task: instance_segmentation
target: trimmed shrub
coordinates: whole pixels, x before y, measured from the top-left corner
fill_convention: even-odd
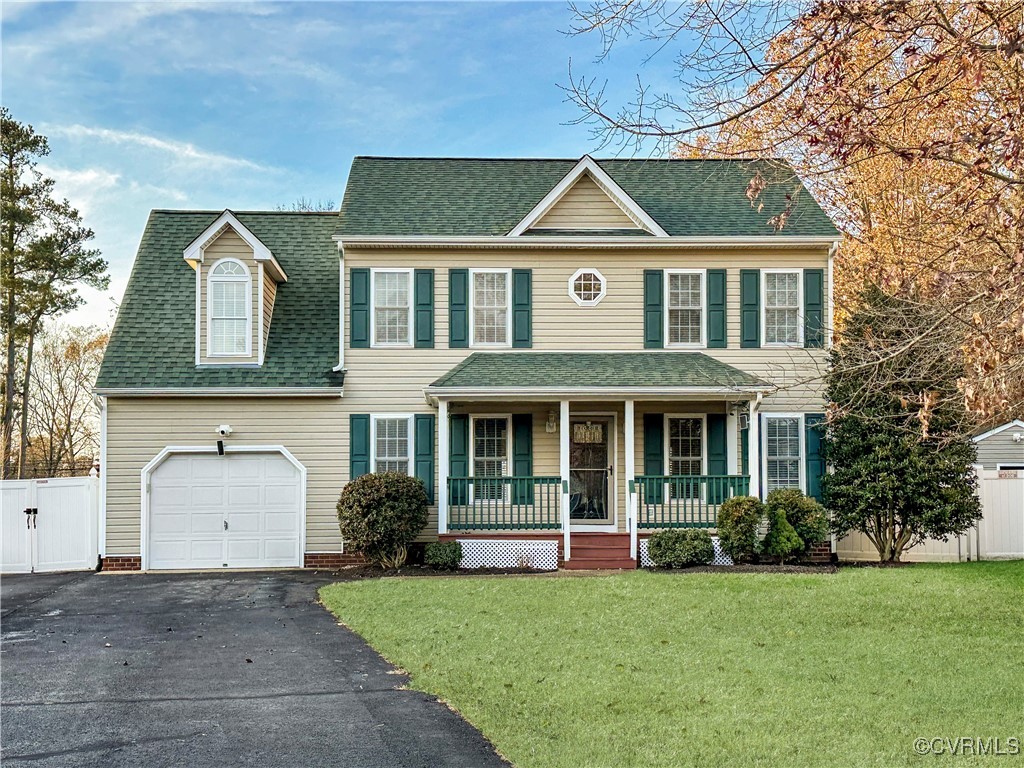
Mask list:
[[[657,567],[666,568],[680,568],[708,564],[714,559],[714,548],[710,534],[704,529],[680,529],[655,532],[648,540],[648,554]]]
[[[804,543],[802,554],[806,554],[814,544],[826,540],[829,535],[829,522],[824,508],[814,499],[805,495],[799,489],[777,489],[770,492],[766,498],[765,507],[769,515],[776,509],[782,509],[787,520]]]
[[[726,500],[720,506],[717,518],[717,530],[720,544],[724,552],[730,556],[734,562],[752,562],[759,552],[761,540],[760,527],[765,515],[765,508],[760,499],[750,496],[736,496]]]
[[[420,533],[427,522],[427,494],[421,481],[400,473],[378,473],[364,475],[349,482],[342,491],[337,507],[340,530],[346,545],[382,567],[399,567],[405,563],[408,544]]]
[[[769,529],[763,543],[763,551],[770,556],[777,557],[783,563],[802,552],[804,548],[804,542],[797,534],[794,528],[788,521],[784,512],[781,508],[777,507],[768,513]]]
[[[425,550],[424,561],[426,565],[441,570],[453,570],[458,568],[462,558],[462,551],[461,544],[457,541],[449,542],[434,542],[427,545]]]

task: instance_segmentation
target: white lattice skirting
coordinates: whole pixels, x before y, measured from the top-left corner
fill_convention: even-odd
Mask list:
[[[714,548],[714,558],[709,565],[715,565],[730,566],[734,565],[732,559],[721,548],[718,537],[713,536],[712,541]],[[651,567],[654,565],[648,553],[648,543],[647,539],[640,539],[639,546],[640,563],[641,567]]]
[[[482,568],[526,568],[542,570],[558,570],[558,542],[553,540],[503,540],[459,539],[462,550],[461,568],[469,569]]]

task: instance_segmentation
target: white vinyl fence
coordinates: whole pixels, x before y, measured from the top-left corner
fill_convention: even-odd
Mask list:
[[[0,572],[11,573],[75,570],[90,570],[96,568],[98,552],[98,479],[93,477],[0,481]]]
[[[949,541],[929,540],[906,551],[901,560],[909,562],[952,562],[991,559],[1024,559],[1024,471],[1004,470],[979,470],[979,495],[982,503],[983,519],[963,536],[949,539]],[[837,552],[840,560],[878,560],[877,551],[864,534],[852,533],[837,543]]]

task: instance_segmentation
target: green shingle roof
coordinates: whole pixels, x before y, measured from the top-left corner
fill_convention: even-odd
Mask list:
[[[484,236],[507,234],[579,162],[575,160],[414,158],[356,157],[351,167],[337,231],[340,236],[421,235]],[[596,161],[670,236],[769,236],[775,234],[767,220],[787,207],[786,195],[795,195],[795,209],[780,236],[838,236],[834,225],[789,168],[775,162],[727,160],[631,160],[613,159]],[[757,171],[770,183],[757,202],[765,204],[760,212],[744,197],[748,183]]]
[[[431,388],[575,388],[586,389],[608,387],[693,387],[699,388],[766,387],[766,383],[758,378],[701,353],[691,352],[582,353],[536,352],[479,353],[471,355],[446,374],[432,383]]]
[[[344,375],[331,371],[338,358],[339,256],[331,235],[337,224],[337,213],[235,212],[239,220],[270,249],[290,278],[278,287],[263,367],[195,367],[195,272],[183,258],[183,250],[223,212],[155,211],[150,215],[96,384],[98,389],[133,388],[266,387],[339,387]]]

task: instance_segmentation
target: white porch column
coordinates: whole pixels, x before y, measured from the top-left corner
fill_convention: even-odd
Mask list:
[[[437,496],[438,522],[438,534],[444,534],[448,533],[448,491],[449,463],[449,440],[450,432],[448,416],[448,402],[441,398],[438,402],[438,485],[436,490]]]
[[[564,400],[560,402],[560,427],[559,436],[560,458],[561,496],[561,512],[564,543],[564,558],[567,562],[571,557],[570,547],[570,499],[568,486],[569,480],[569,442],[570,436],[569,411],[569,401]]]
[[[749,492],[752,497],[761,497],[760,480],[760,431],[759,414],[757,408],[757,401],[752,400],[749,407],[748,452],[748,468],[750,479]]]
[[[635,437],[634,414],[634,402],[631,398],[624,401],[624,430],[626,470],[625,474],[627,509],[627,526],[630,536],[630,555],[635,561],[637,557],[638,537],[635,502],[636,498],[633,489],[635,478]]]
[[[727,467],[728,474],[733,475],[739,474],[740,461],[740,457],[738,433],[738,420],[737,413],[727,404],[726,433]]]

